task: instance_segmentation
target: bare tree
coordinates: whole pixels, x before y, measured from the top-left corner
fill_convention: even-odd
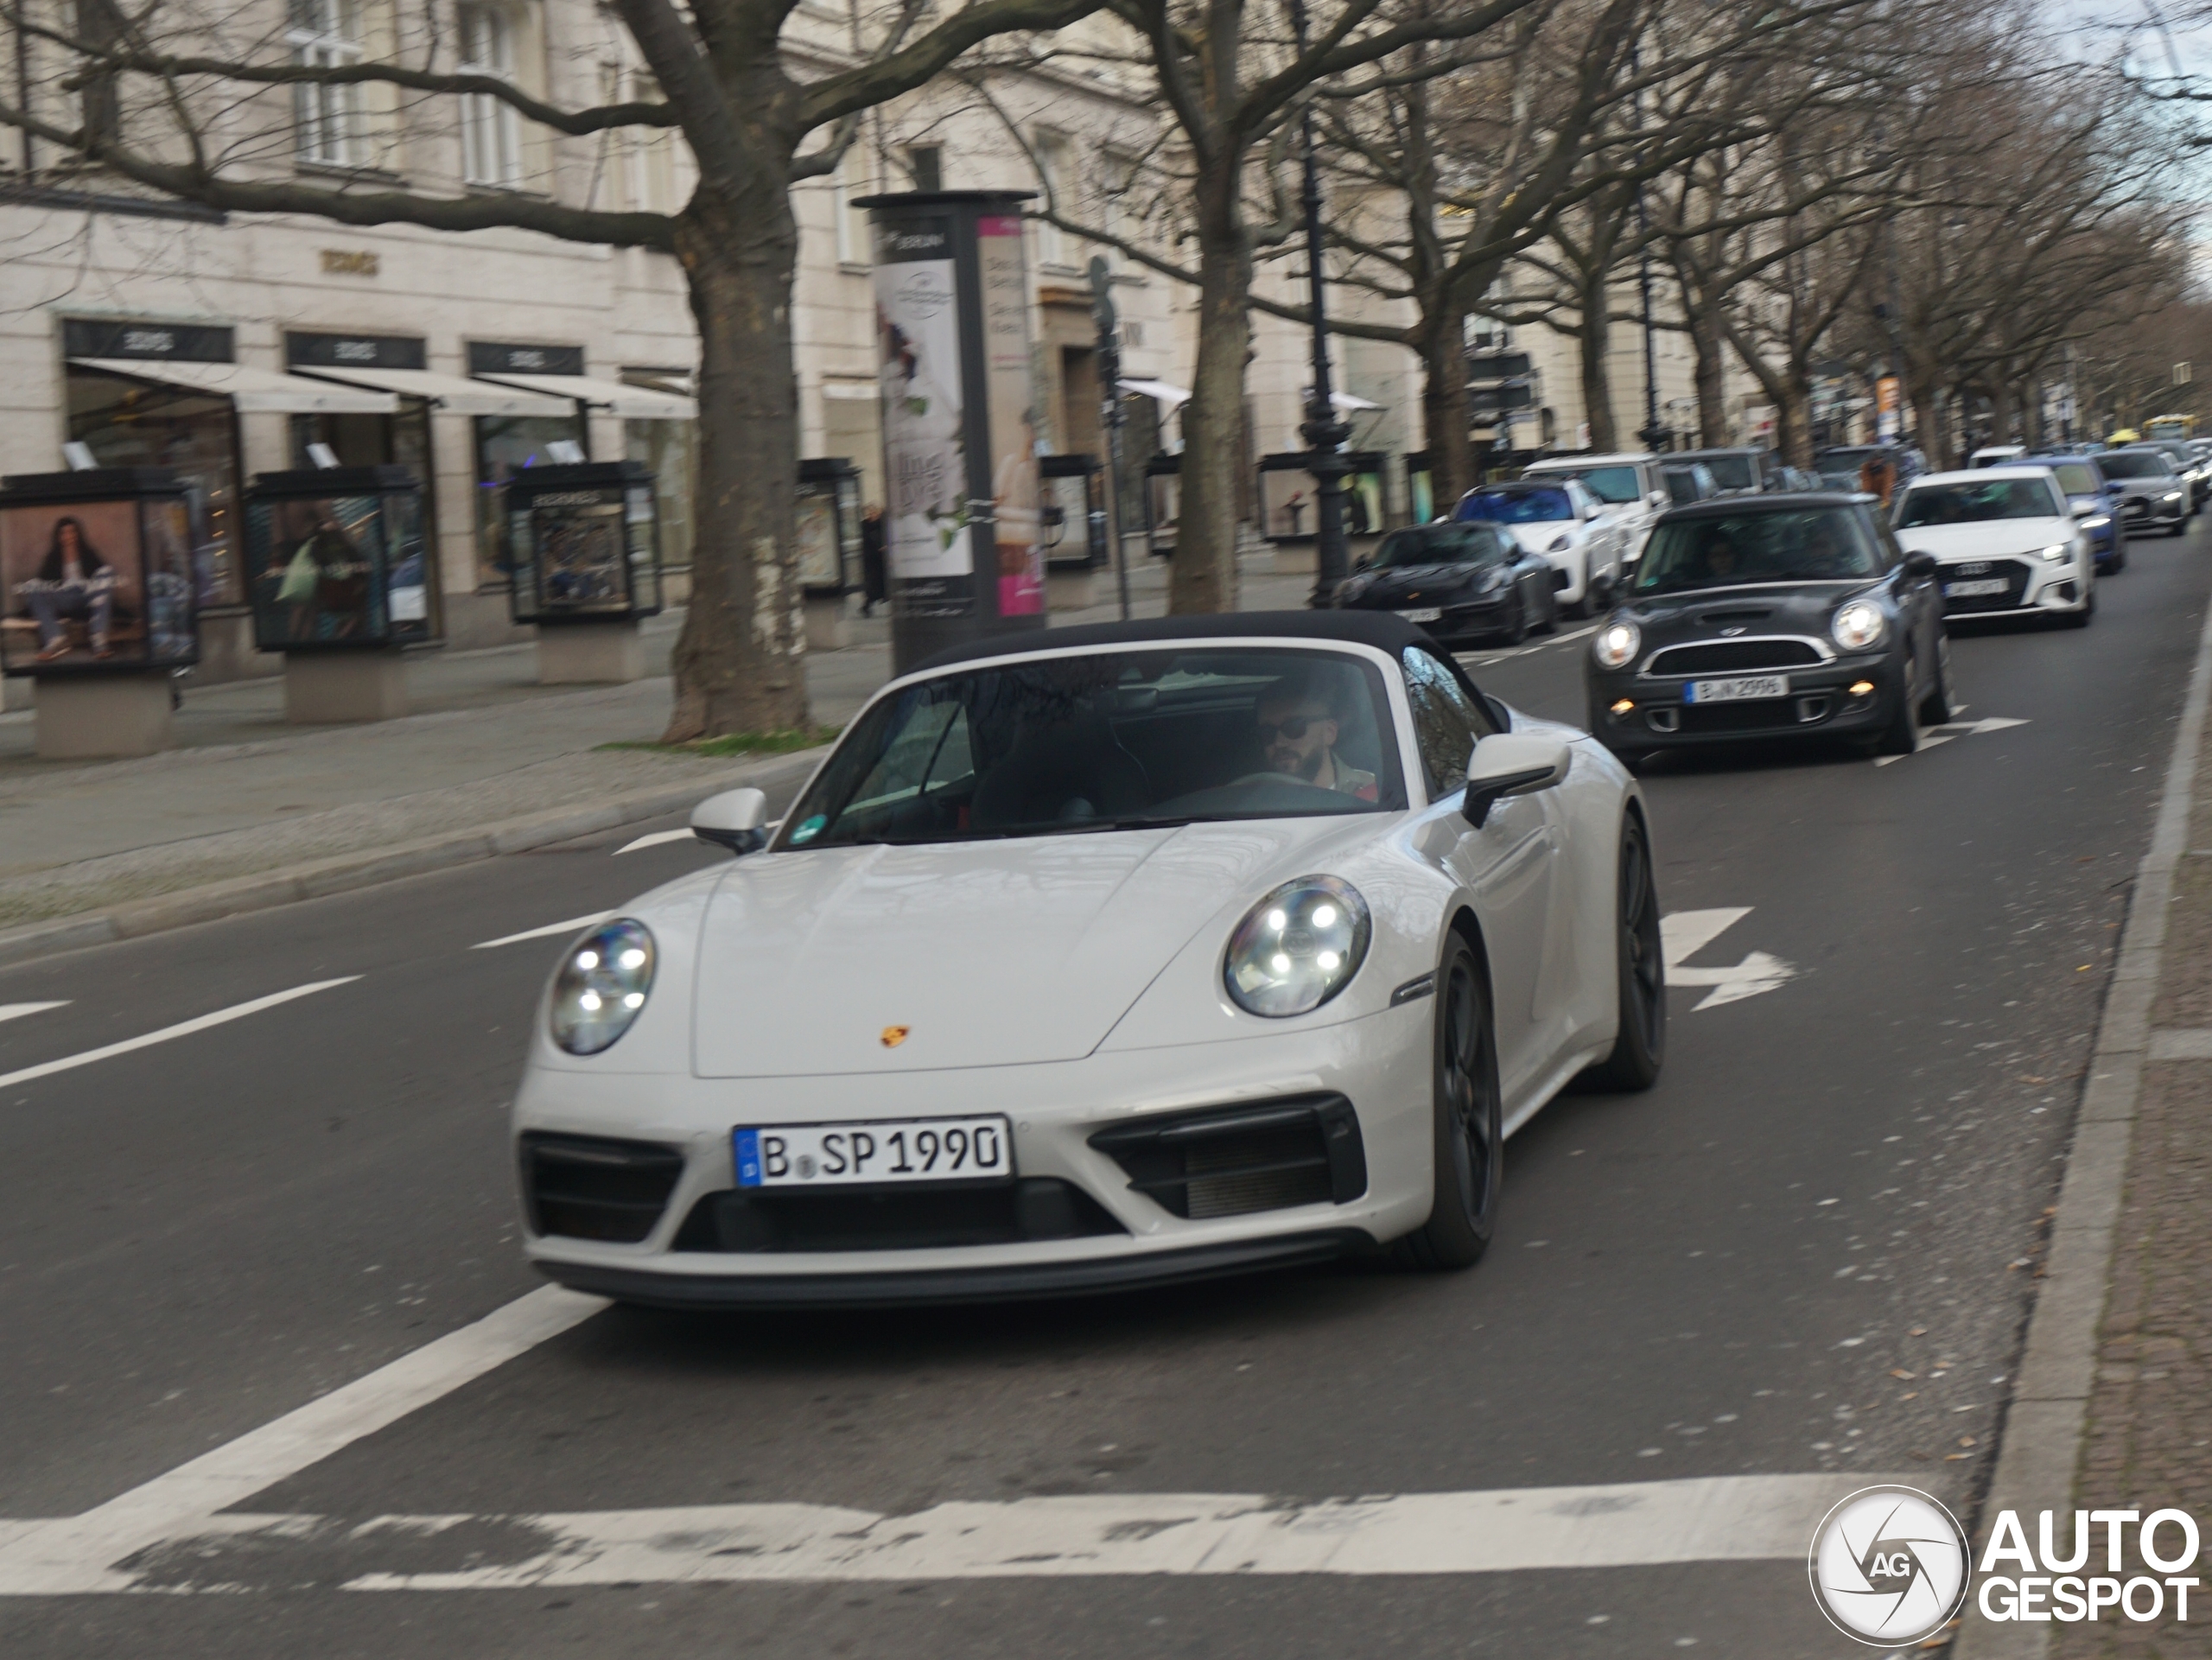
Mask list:
[[[350,225],[408,224],[452,232],[517,227],[572,242],[653,249],[673,255],[683,271],[700,338],[700,430],[693,596],[675,655],[677,696],[670,739],[802,727],[807,715],[794,537],[798,432],[789,308],[798,244],[790,187],[834,169],[865,111],[912,91],[1001,36],[1064,26],[1095,10],[1100,0],[971,0],[925,29],[930,0],[899,0],[869,21],[861,48],[840,53],[834,37],[793,48],[793,0],[611,0],[629,58],[650,71],[651,87],[580,105],[536,95],[492,66],[469,66],[435,0],[398,0],[382,50],[339,61],[296,48],[278,0],[254,0],[237,10],[217,0],[86,0],[68,15],[6,0],[4,15],[35,54],[41,70],[29,99],[0,97],[0,120],[53,150],[61,162],[164,195],[232,212],[315,215]],[[336,165],[306,173],[290,165],[301,145],[360,142],[466,108],[505,111],[558,143],[615,133],[680,133],[696,172],[688,201],[669,213],[593,206],[597,169],[588,148],[571,154],[540,191],[410,186],[375,172],[372,156],[333,153]]]

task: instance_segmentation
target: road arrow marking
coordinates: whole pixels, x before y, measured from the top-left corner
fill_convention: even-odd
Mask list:
[[[0,1023],[51,1009],[67,1006],[68,1000],[0,1004]]]
[[[1683,962],[1750,913],[1751,907],[1718,907],[1670,914],[1662,918],[1662,941],[1667,984],[1673,986],[1712,988],[1707,995],[1694,1008],[1693,1013],[1777,989],[1796,976],[1795,966],[1764,951],[1754,951],[1733,967],[1700,968],[1685,966]]]
[[[557,935],[572,934],[614,916],[616,913],[608,911],[571,919],[476,944],[472,949],[483,950]]]
[[[160,1029],[73,1055],[35,1065],[0,1076],[0,1088],[9,1087],[211,1028],[321,991],[355,982],[362,976],[348,976],[302,985],[220,1009]]]
[[[614,850],[616,856],[661,844],[694,838],[694,833],[689,826],[651,833],[636,838]]]
[[[1929,749],[1963,736],[1981,735],[2025,725],[2030,721],[2016,718],[1990,717],[1973,722],[1955,721],[1927,728],[1919,746],[1920,750]],[[1899,755],[1886,755],[1875,758],[1874,764],[1879,766],[1887,766],[1908,757]]]

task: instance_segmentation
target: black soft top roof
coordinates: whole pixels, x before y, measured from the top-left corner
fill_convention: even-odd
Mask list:
[[[1738,517],[1749,513],[1805,510],[1808,507],[1847,508],[1868,499],[1859,493],[1829,491],[1822,492],[1773,492],[1746,497],[1719,498],[1671,508],[1660,516],[1666,522],[1707,518]]]
[[[1196,640],[1274,638],[1361,644],[1395,654],[1411,646],[1424,645],[1442,652],[1424,629],[1387,612],[1297,610],[1185,616],[1096,624],[1043,630],[1026,629],[945,649],[914,665],[908,673],[928,671],[954,665],[1010,655],[1112,645],[1153,646]]]

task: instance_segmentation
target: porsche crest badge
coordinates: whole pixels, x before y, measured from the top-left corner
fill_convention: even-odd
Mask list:
[[[893,1025],[884,1027],[880,1035],[880,1042],[885,1048],[894,1048],[902,1044],[909,1034],[910,1027],[903,1025]]]

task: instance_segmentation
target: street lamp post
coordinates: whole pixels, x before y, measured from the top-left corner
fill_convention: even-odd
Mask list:
[[[1308,450],[1308,471],[1315,480],[1317,578],[1311,601],[1317,607],[1325,605],[1349,572],[1344,483],[1350,466],[1341,449],[1351,432],[1334,408],[1328,353],[1320,193],[1313,122],[1310,108],[1302,115],[1303,160],[1302,200],[1307,248],[1312,337],[1313,384],[1300,433]],[[1290,0],[1290,13],[1298,50],[1302,56],[1306,46],[1306,18],[1304,0]]]

